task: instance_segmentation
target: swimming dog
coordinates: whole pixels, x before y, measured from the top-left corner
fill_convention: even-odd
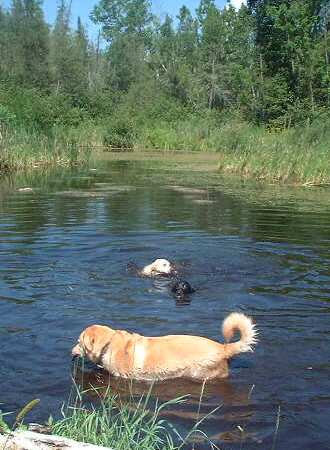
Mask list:
[[[133,263],[128,263],[127,267],[129,271],[133,271],[139,275],[148,277],[163,276],[171,276],[176,274],[175,266],[171,262],[166,259],[156,259],[155,261],[141,269],[140,269]]]
[[[171,286],[171,291],[178,299],[182,299],[195,292],[195,290],[186,280],[178,279]]]

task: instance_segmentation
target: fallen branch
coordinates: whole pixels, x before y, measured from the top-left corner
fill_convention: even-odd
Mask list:
[[[41,434],[29,431],[21,431],[17,431],[6,435],[0,435],[0,449],[3,450],[101,450],[110,449],[107,447],[103,447],[85,443],[75,441],[71,439],[57,436]]]

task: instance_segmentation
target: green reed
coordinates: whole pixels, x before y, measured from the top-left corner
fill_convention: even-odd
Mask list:
[[[219,171],[270,183],[282,183],[306,185],[330,185],[330,119],[326,117],[320,118],[311,124],[283,130],[268,129],[250,124],[234,117],[221,119],[214,115],[197,116],[192,115],[174,122],[158,121],[133,124],[134,128],[130,136],[131,144],[135,151],[151,149],[203,152],[212,152],[219,155]],[[105,150],[104,142],[109,133],[109,127],[106,123],[87,121],[76,127],[55,126],[48,135],[21,127],[1,129],[0,148],[0,171],[12,170],[51,165],[63,166],[83,162],[89,159],[91,153],[96,154]]]
[[[63,419],[51,424],[53,433],[79,441],[114,448],[118,450],[180,450],[193,435],[201,435],[205,440],[210,442],[206,435],[199,428],[202,422],[215,412],[218,408],[212,411],[201,419],[197,418],[196,423],[186,436],[182,437],[173,424],[162,418],[162,411],[168,408],[176,407],[185,402],[188,396],[179,397],[161,404],[157,399],[151,402],[152,386],[146,394],[136,398],[131,394],[128,399],[122,400],[119,395],[112,392],[110,387],[105,393],[95,388],[83,391],[74,383],[75,394],[71,393],[67,404],[62,407]],[[97,406],[84,402],[85,394],[92,394],[97,396]],[[212,449],[217,447],[211,443]],[[201,401],[203,393],[201,393]]]
[[[184,121],[173,124],[159,123],[152,127],[143,129],[140,134],[135,146],[137,149],[154,148],[169,150],[210,151],[219,153],[219,170],[225,173],[230,173],[238,175],[244,178],[253,178],[261,181],[309,185],[330,184],[330,119],[326,118],[305,126],[282,130],[268,129],[264,127],[258,127],[236,119],[220,122],[216,122],[207,118],[199,120],[195,119]]]
[[[77,131],[71,132],[69,129],[65,130],[57,130],[48,135],[32,130],[28,130],[22,127],[10,127],[1,129],[0,146],[0,172],[4,172],[16,170],[40,167],[44,167],[53,165],[66,166],[86,161],[89,158],[92,142],[88,141],[82,142],[82,138],[78,135]]]

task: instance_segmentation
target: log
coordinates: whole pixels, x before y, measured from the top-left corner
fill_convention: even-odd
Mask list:
[[[41,434],[29,431],[19,431],[19,430],[7,435],[0,435],[0,449],[3,450],[109,450],[109,447],[103,447],[99,446],[75,441],[71,439],[59,436]]]

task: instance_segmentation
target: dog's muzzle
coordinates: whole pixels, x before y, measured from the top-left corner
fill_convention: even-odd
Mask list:
[[[81,357],[82,356],[82,352],[79,344],[75,345],[77,346],[74,346],[71,352],[72,358],[73,359],[77,357]]]

